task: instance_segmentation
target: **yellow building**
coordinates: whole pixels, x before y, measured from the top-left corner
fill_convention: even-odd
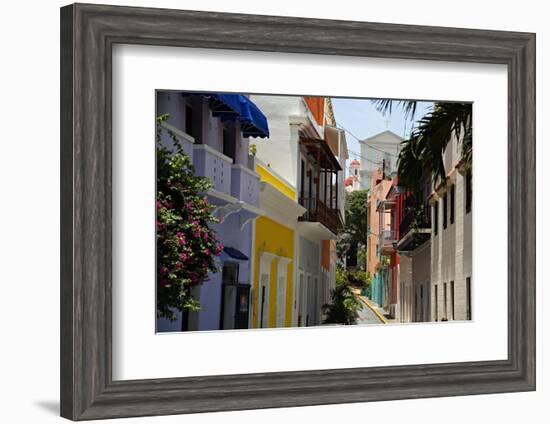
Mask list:
[[[255,221],[253,268],[252,311],[250,328],[265,328],[288,327],[292,326],[295,303],[294,275],[295,271],[295,245],[296,241],[295,230],[297,219],[306,210],[296,202],[296,194],[294,188],[281,177],[274,172],[268,165],[256,160],[256,172],[261,176],[260,199],[260,207],[266,214]]]

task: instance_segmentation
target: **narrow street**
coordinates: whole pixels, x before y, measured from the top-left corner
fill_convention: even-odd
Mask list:
[[[363,296],[360,295],[360,291],[356,289],[353,290],[355,296],[356,296],[363,306],[362,310],[359,311],[359,317],[357,321],[357,325],[361,325],[370,324],[368,325],[377,324],[384,324],[384,323],[371,308],[367,305],[366,301]]]

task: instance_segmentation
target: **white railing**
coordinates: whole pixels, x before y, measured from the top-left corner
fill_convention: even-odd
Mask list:
[[[214,185],[213,189],[226,194],[231,194],[231,175],[232,159],[226,156],[220,152],[205,144],[195,144],[193,147],[193,161],[195,168],[195,174],[210,179]]]
[[[260,176],[256,173],[241,164],[236,164],[231,167],[231,195],[242,201],[257,207],[259,206]]]
[[[182,148],[184,153],[193,161],[193,146],[195,142],[194,138],[188,134],[182,131],[176,127],[171,125],[166,122],[162,122],[160,125],[165,130],[161,132],[160,140],[162,145],[171,151],[174,151],[174,142],[171,135],[172,134],[175,136]]]

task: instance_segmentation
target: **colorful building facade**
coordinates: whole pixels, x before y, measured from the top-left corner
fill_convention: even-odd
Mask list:
[[[162,142],[167,147],[171,143],[169,135],[176,136],[194,166],[196,175],[208,178],[214,186],[205,193],[214,210],[216,221],[209,224],[224,248],[217,261],[219,272],[209,272],[208,280],[194,288],[193,296],[201,305],[200,311],[185,313],[176,311],[176,321],[158,318],[157,331],[175,331],[308,326],[321,324],[323,320],[322,306],[330,301],[330,293],[335,285],[336,263],[336,236],[344,220],[345,195],[342,171],[348,156],[344,131],[336,128],[330,99],[322,97],[247,96],[219,94],[176,92],[158,92],[157,99],[157,115],[168,113],[171,117],[163,125],[167,131]],[[250,147],[250,137],[269,138]]]
[[[287,327],[292,325],[295,308],[295,267],[296,259],[295,250],[296,226],[299,218],[306,210],[295,202],[295,190],[282,177],[278,175],[268,166],[255,158],[255,168],[261,179],[260,198],[260,207],[266,214],[256,219],[254,231],[254,271],[252,295],[252,310],[250,328],[264,328]]]
[[[249,137],[267,138],[269,134],[267,121],[259,109],[245,96],[237,95],[212,94],[167,91],[157,93],[157,115],[170,114],[169,118],[163,125],[165,129],[161,143],[171,150],[174,146],[171,134],[176,137],[184,151],[194,165],[195,175],[208,178],[212,183],[212,188],[205,193],[218,221],[209,224],[224,247],[221,255],[216,258],[219,272],[209,272],[207,280],[194,288],[193,297],[201,303],[201,309],[197,312],[174,311],[177,318],[174,322],[164,318],[157,319],[157,332],[171,331],[208,330],[248,328],[249,322],[249,300],[253,269],[253,221],[264,213],[260,208],[260,176],[250,164],[249,155]]]
[[[292,313],[291,322],[293,326],[309,326],[323,323],[322,306],[330,301],[330,290],[334,288],[336,265],[335,240],[344,218],[344,202],[343,165],[347,157],[347,148],[344,133],[335,126],[330,99],[318,97],[262,96],[252,95],[252,99],[266,115],[270,125],[270,142],[258,144],[256,158],[293,190],[293,202],[302,208],[301,214],[295,218],[294,238],[295,242]]]

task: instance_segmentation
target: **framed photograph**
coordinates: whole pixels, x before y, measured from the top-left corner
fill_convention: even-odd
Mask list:
[[[535,97],[535,34],[526,33],[79,4],[61,8],[61,416],[77,420],[298,406],[535,390]]]

